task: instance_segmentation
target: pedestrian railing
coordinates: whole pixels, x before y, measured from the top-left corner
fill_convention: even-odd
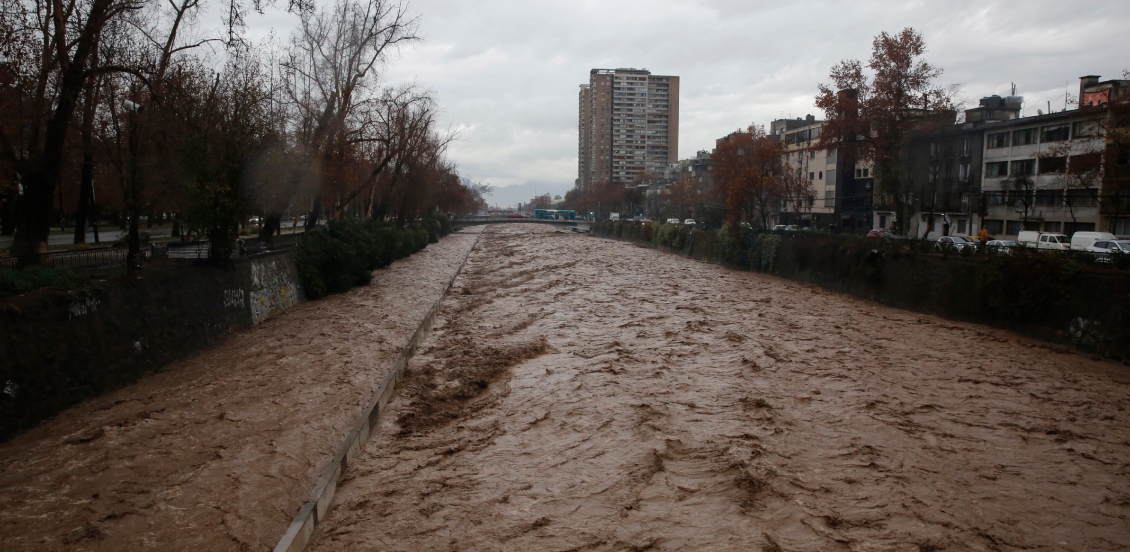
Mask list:
[[[125,266],[129,251],[124,248],[98,248],[74,251],[59,251],[46,253],[40,256],[40,265],[55,268],[65,268],[78,271],[90,271]],[[210,250],[210,242],[163,242],[150,244],[140,252],[140,257],[145,260],[164,259],[202,260],[208,258]],[[269,242],[238,240],[232,254],[234,258],[293,248],[301,238],[301,234],[296,235],[278,236]],[[12,256],[0,256],[0,270],[18,268],[19,258]]]

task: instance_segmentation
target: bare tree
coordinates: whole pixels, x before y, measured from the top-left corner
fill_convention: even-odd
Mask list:
[[[289,55],[284,65],[286,72],[285,88],[292,110],[292,131],[296,141],[301,147],[317,158],[323,171],[322,182],[314,196],[307,227],[313,227],[321,216],[324,202],[335,184],[324,171],[349,155],[350,129],[366,128],[366,122],[357,120],[372,111],[370,102],[378,101],[379,69],[397,46],[417,40],[417,19],[408,16],[405,5],[389,0],[339,0],[330,8],[303,14],[299,30],[293,36]]]

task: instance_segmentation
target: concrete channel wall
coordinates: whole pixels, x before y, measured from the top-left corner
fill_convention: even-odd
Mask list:
[[[300,552],[308,546],[316,528],[329,513],[338,484],[355,458],[360,454],[378,426],[379,416],[385,412],[394,392],[396,384],[404,378],[409,360],[428,334],[442,306],[443,299],[461,272],[469,256],[477,244],[480,234],[427,313],[420,322],[412,337],[402,349],[355,424],[337,448],[332,461],[323,470],[309,496],[276,546],[274,552]]]
[[[69,292],[44,290],[0,301],[0,439],[6,439],[84,399],[133,382],[142,376],[214,344],[232,333],[255,325],[303,301],[292,252],[283,251],[240,258],[228,269],[202,267],[186,261],[152,262],[140,273]]]

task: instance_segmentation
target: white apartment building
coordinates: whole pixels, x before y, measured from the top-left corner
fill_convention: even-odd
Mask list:
[[[617,69],[591,69],[589,83],[581,86],[579,93],[579,138],[578,183],[586,189],[596,181],[608,181],[625,187],[645,176],[656,177],[661,176],[668,165],[678,160],[679,76],[652,75],[647,69]]]
[[[1101,183],[1097,171],[1093,181],[1075,176],[1083,167],[1100,167],[1105,141],[1101,125],[1106,110],[1087,110],[1066,111],[986,125],[983,156],[983,217],[981,223],[991,235],[1003,238],[1015,238],[1021,230],[1033,230],[1070,234],[1076,231],[1095,231],[1100,221],[1099,202]]]

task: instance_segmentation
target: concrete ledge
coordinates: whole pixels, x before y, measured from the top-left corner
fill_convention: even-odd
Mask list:
[[[350,465],[359,455],[378,426],[377,422],[392,398],[396,384],[403,379],[409,360],[430,330],[442,306],[443,299],[462,270],[468,257],[477,245],[481,232],[465,257],[425,316],[408,342],[393,362],[390,370],[382,380],[358,421],[339,445],[331,462],[324,468],[308,498],[274,549],[275,552],[300,552],[307,547],[317,526],[328,515],[338,484]]]

